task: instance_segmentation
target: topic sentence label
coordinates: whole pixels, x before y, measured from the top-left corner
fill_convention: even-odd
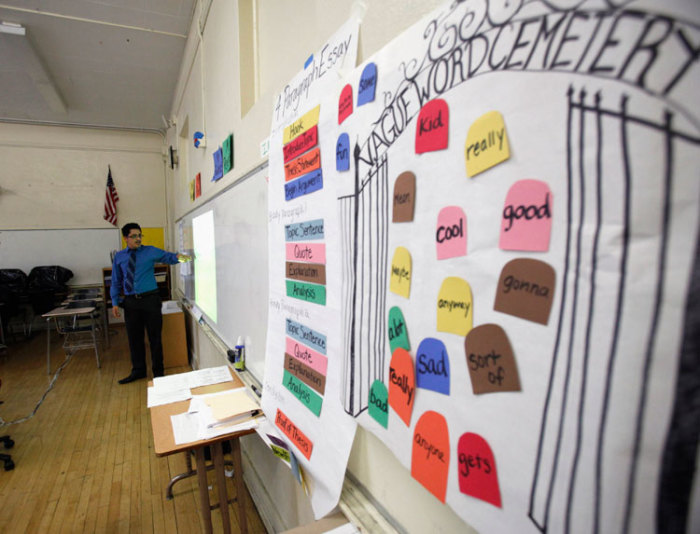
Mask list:
[[[324,222],[322,218],[310,221],[303,221],[303,222],[285,225],[285,241],[292,242],[323,239],[324,237]]]
[[[285,328],[286,334],[296,340],[313,348],[323,355],[326,354],[327,339],[325,335],[291,319],[287,318],[285,321]]]

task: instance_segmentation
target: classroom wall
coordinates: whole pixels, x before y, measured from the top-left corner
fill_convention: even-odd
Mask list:
[[[50,126],[0,123],[0,159],[2,166],[0,173],[0,230],[21,229],[75,229],[112,227],[103,217],[107,171],[110,164],[120,200],[118,204],[118,222],[122,224],[134,220],[147,227],[166,227],[165,181],[162,136],[157,133],[147,133]]]
[[[273,98],[302,67],[308,56],[319,48],[352,13],[364,14],[360,29],[358,63],[378,50],[403,30],[442,2],[438,0],[423,1],[411,0],[348,2],[344,0],[236,1],[213,0],[203,31],[198,33],[199,16],[195,15],[189,37],[171,112],[172,126],[167,132],[166,144],[177,148],[180,160],[177,169],[167,171],[169,218],[173,223],[266,160],[260,153],[260,145],[269,135]],[[349,471],[395,521],[398,527],[408,532],[472,532],[461,519],[418,484],[385,446],[359,426],[349,462]],[[247,482],[267,525],[277,531],[311,521],[313,516],[308,502],[292,477],[258,440],[246,440],[243,446]],[[225,363],[224,354],[215,347],[195,322],[191,322],[191,349],[199,366],[208,367]],[[230,132],[234,134],[234,169],[217,182],[211,182],[214,168],[212,154]],[[189,183],[201,171],[201,197],[190,201]],[[195,130],[206,133],[207,147],[196,149],[191,138]],[[253,37],[246,24],[253,20]],[[254,69],[248,64],[252,57]]]

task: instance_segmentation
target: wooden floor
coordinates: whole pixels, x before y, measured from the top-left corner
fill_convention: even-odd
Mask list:
[[[16,465],[13,471],[3,471],[0,464],[0,533],[192,533],[205,532],[199,508],[196,476],[180,481],[174,487],[174,500],[165,500],[165,489],[171,477],[186,470],[183,453],[159,459],[155,456],[149,416],[146,406],[146,379],[120,386],[116,380],[129,374],[130,366],[124,327],[116,327],[110,349],[101,351],[102,368],[97,370],[94,350],[81,350],[74,354],[58,375],[52,389],[47,392],[53,377],[65,360],[60,338],[53,334],[51,377],[46,374],[46,332],[39,332],[31,340],[12,342],[4,353],[0,353],[0,401],[0,435],[10,434],[16,445],[9,450]],[[264,533],[265,529],[251,500],[247,494],[249,533]],[[222,532],[221,513],[214,509],[212,516],[214,532]],[[238,531],[238,506],[230,506],[233,533]],[[227,479],[230,495],[235,495],[234,479]],[[166,375],[189,370],[182,368],[166,370]],[[214,489],[210,502],[219,502]],[[209,471],[210,479],[215,489],[214,472]]]

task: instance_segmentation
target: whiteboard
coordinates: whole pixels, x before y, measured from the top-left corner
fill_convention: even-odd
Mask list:
[[[260,382],[263,378],[268,316],[268,249],[267,226],[267,163],[257,168],[205,203],[188,213],[177,221],[179,230],[191,233],[192,219],[212,209],[214,216],[216,252],[217,316],[216,322],[204,314],[204,320],[218,335],[228,348],[235,347],[239,335],[244,340],[246,351],[246,367]],[[191,301],[194,294],[191,290],[185,292],[185,284],[179,275],[176,284]]]
[[[102,268],[111,266],[110,252],[121,248],[119,228],[108,228],[106,229],[61,229],[39,230],[0,230],[0,268],[13,268],[20,269],[28,275],[35,266],[58,265],[70,269],[74,276],[68,281],[68,285],[77,285],[102,284]]]

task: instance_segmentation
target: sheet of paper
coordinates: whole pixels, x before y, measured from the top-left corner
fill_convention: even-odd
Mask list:
[[[193,442],[198,440],[198,429],[199,425],[197,415],[186,412],[181,414],[171,416],[171,424],[172,424],[174,440],[177,445]]]
[[[189,388],[171,390],[167,389],[160,389],[154,386],[147,388],[147,407],[149,408],[157,406],[190,399],[192,395]]]

